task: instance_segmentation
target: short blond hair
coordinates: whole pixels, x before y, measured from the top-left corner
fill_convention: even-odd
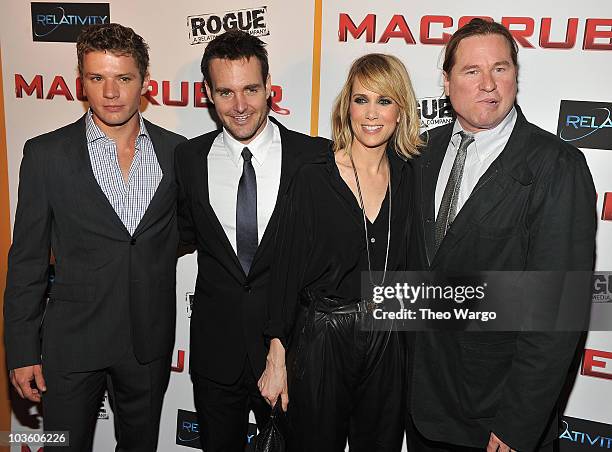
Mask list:
[[[400,117],[398,125],[391,139],[394,148],[400,157],[406,159],[419,154],[419,148],[423,145],[419,132],[420,123],[417,108],[417,100],[407,71],[403,63],[396,57],[389,55],[377,53],[371,53],[356,59],[351,66],[347,79],[341,91],[335,100],[332,112],[332,135],[334,153],[342,149],[350,153],[350,146],[353,140],[353,132],[350,125],[349,113],[353,83],[356,79],[367,89],[390,98],[398,105]]]

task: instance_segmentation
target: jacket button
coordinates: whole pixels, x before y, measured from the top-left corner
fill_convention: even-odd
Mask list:
[[[252,292],[251,291],[251,286],[247,284],[246,283],[243,287],[244,291],[248,293]]]
[[[134,246],[136,243],[136,239],[131,239],[130,241],[130,245]]]

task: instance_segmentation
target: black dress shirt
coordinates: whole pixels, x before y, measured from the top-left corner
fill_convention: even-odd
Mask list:
[[[337,301],[338,306],[361,300],[361,273],[369,271],[362,213],[359,203],[339,173],[333,154],[330,152],[326,163],[305,165],[294,179],[292,187],[285,199],[277,236],[275,256],[272,268],[269,300],[270,320],[265,334],[271,338],[279,338],[284,341],[290,337],[301,290],[307,289],[315,295]],[[406,271],[407,259],[407,240],[411,219],[410,164],[405,162],[391,149],[387,149],[391,170],[391,235],[387,271]],[[383,271],[387,244],[389,197],[388,191],[374,223],[368,222],[368,236],[372,270]]]

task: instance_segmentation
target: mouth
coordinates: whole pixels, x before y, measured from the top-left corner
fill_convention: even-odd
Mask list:
[[[367,133],[373,134],[376,133],[382,129],[384,127],[381,125],[362,125],[362,129]]]
[[[492,106],[493,107],[498,105],[500,101],[498,99],[492,98],[488,98],[486,99],[480,100],[479,103]]]
[[[230,117],[235,121],[233,122],[235,122],[239,124],[245,124],[248,120],[250,118],[251,114],[245,114],[243,115],[234,115]]]
[[[123,107],[124,106],[118,105],[107,105],[103,107],[105,108],[104,109],[111,112],[116,112],[120,111]]]

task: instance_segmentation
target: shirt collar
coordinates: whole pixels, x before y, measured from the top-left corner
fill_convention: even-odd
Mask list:
[[[242,155],[242,151],[246,146],[252,154],[254,160],[258,165],[262,165],[264,162],[274,138],[274,128],[272,122],[266,117],[266,124],[261,132],[247,145],[242,143],[237,140],[224,128],[222,133],[224,146],[230,158],[237,167],[241,164]]]
[[[88,145],[98,140],[112,140],[111,138],[107,137],[104,133],[95,123],[93,119],[93,114],[91,109],[88,109],[86,116],[86,131],[87,143]],[[142,115],[138,112],[139,122],[139,132],[136,139],[136,147],[138,148],[140,143],[143,138],[150,140],[150,137],[146,128]]]
[[[506,116],[497,126],[491,129],[485,130],[475,133],[465,131],[458,120],[455,121],[453,128],[451,142],[453,145],[453,149],[457,149],[461,141],[460,132],[464,131],[474,136],[474,146],[476,155],[481,162],[490,154],[496,151],[495,143],[506,142],[510,135],[514,127],[517,116],[516,108],[514,106]]]

